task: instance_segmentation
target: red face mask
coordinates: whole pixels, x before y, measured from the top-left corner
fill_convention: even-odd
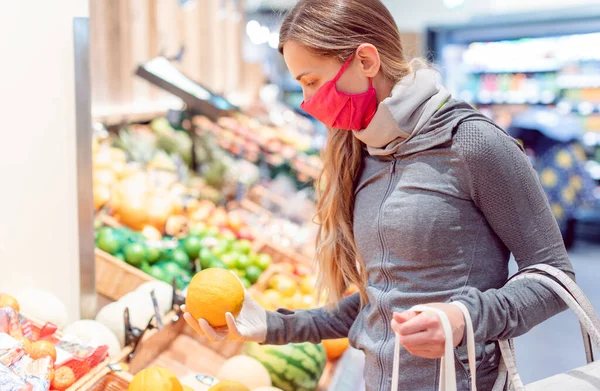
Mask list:
[[[370,86],[366,92],[358,94],[349,94],[338,91],[336,85],[339,80],[350,64],[352,56],[342,67],[333,80],[329,81],[319,88],[313,96],[309,100],[302,103],[301,108],[328,127],[333,128],[358,131],[364,129],[368,126],[377,110],[377,100],[376,91],[373,86],[372,79],[369,79]]]

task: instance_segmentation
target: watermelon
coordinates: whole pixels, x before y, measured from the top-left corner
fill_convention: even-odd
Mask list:
[[[262,363],[269,372],[272,380],[273,386],[279,388],[284,391],[312,391],[317,389],[319,381],[323,373],[327,361],[324,347],[320,344],[316,345],[311,343],[291,344],[279,346],[254,344],[248,344],[246,354],[256,359]]]

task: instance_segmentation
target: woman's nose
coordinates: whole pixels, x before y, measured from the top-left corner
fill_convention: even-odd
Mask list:
[[[309,101],[307,100],[311,99],[315,92],[307,91],[307,89],[303,89],[303,97],[304,101]]]

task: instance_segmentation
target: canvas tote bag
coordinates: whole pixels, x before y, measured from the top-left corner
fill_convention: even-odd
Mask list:
[[[420,312],[431,312],[439,316],[442,324],[446,339],[444,356],[441,360],[441,367],[439,383],[439,391],[467,391],[465,390],[457,390],[454,349],[453,342],[451,324],[446,314],[439,309],[422,305],[411,308],[411,311]],[[465,305],[459,302],[455,302],[451,304],[458,306],[463,313],[465,320],[465,333],[467,340],[467,346],[469,366],[469,370],[471,374],[472,384],[471,391],[477,391],[476,384],[476,367],[475,346],[473,326],[470,315]],[[393,365],[392,386],[391,391],[398,391],[398,382],[400,367],[399,359],[400,349],[399,335],[396,333],[395,347]]]
[[[499,369],[499,376],[492,391],[501,391],[505,389],[512,391],[594,391],[600,390],[600,361],[594,362],[592,343],[600,348],[600,321],[593,307],[581,290],[571,278],[561,271],[548,265],[541,264],[525,268],[508,281],[529,279],[541,282],[558,294],[561,298],[577,316],[580,322],[586,355],[587,365],[563,374],[556,375],[530,384],[524,385],[518,373],[516,363],[512,341],[499,341],[502,357]],[[508,388],[504,387],[508,381]]]

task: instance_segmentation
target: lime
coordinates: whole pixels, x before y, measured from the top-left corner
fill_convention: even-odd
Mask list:
[[[159,249],[155,247],[148,247],[147,250],[147,260],[150,265],[152,265],[159,261],[161,257],[162,253],[161,253],[160,249]]]
[[[114,233],[112,229],[105,227],[100,230],[98,234],[97,245],[99,249],[113,255],[117,254],[121,250],[122,242],[118,236]]]
[[[165,273],[161,267],[155,265],[150,267],[150,272],[147,274],[149,274],[154,278],[158,280],[163,281],[169,283],[168,279]]]
[[[206,248],[202,248],[202,249],[199,254],[199,258],[202,269],[207,268],[209,267],[210,263],[215,257],[212,253],[210,249]]]
[[[141,270],[146,273],[149,274],[151,273],[151,267],[147,261],[143,261],[140,267],[140,271]]]
[[[272,261],[272,259],[270,255],[266,254],[259,254],[256,258],[254,264],[260,268],[264,271],[265,270],[271,265]]]
[[[253,284],[257,282],[259,278],[262,273],[262,269],[257,266],[253,265],[249,265],[245,270],[247,279]]]
[[[247,278],[241,278],[242,283],[246,289],[250,288],[252,284]]]
[[[207,228],[205,224],[203,223],[198,223],[194,225],[189,229],[188,235],[191,236],[203,237],[206,233]]]
[[[126,246],[124,250],[125,257],[125,261],[129,264],[136,267],[140,267],[144,261],[146,261],[147,254],[146,253],[146,247],[139,243],[131,243]]]
[[[246,270],[251,264],[250,259],[248,256],[249,255],[241,254],[237,257],[237,261],[236,265],[238,269]]]
[[[227,240],[223,239],[221,239],[212,249],[212,253],[216,256],[220,256],[230,251],[230,244]]]
[[[172,261],[165,261],[160,263],[156,265],[160,267],[161,267],[165,274],[171,277],[175,277],[181,275],[182,275],[183,272],[181,268],[176,262]]]
[[[122,261],[125,261],[125,256],[122,252],[118,252],[118,253],[114,255],[114,257]]]
[[[234,242],[232,246],[232,250],[239,253],[249,255],[251,251],[252,247],[252,242],[248,240],[239,240]]]
[[[216,258],[211,261],[209,267],[207,268],[215,268],[228,269],[226,265],[221,261],[218,259]]]
[[[187,254],[185,250],[179,248],[175,248],[171,253],[171,259],[180,266],[181,269],[189,269],[191,265],[190,259]]]
[[[221,254],[220,260],[230,269],[232,269],[236,267],[238,258],[236,254],[232,253],[227,253],[222,255]]]
[[[198,236],[189,236],[183,240],[183,247],[190,259],[194,260],[198,258],[199,253],[202,247],[201,240]]]

